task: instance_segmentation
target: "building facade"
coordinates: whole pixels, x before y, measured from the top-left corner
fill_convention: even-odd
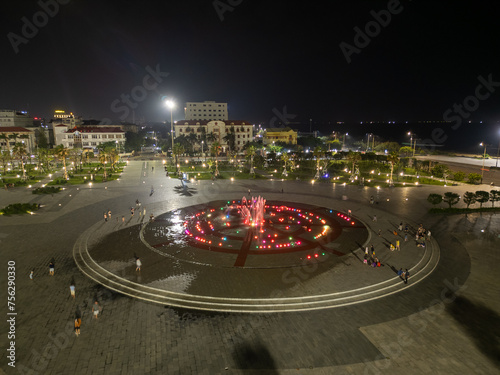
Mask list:
[[[293,145],[297,144],[297,138],[298,132],[291,129],[292,128],[269,128],[264,131],[263,136],[263,144],[271,144],[274,142],[282,142]]]
[[[205,101],[203,102],[187,102],[185,109],[185,120],[218,121],[228,121],[228,112],[227,103],[219,103],[212,101]]]
[[[64,125],[58,125],[54,127],[55,146],[62,144],[66,148],[70,149],[74,148],[91,149],[95,150],[100,145],[110,141],[115,142],[119,151],[124,150],[125,138],[125,132],[115,127],[81,127],[69,128]]]
[[[174,125],[174,129],[176,137],[183,136],[190,136],[190,134],[195,134],[198,139],[198,148],[201,148],[200,144],[202,140],[206,139],[209,144],[212,143],[211,138],[222,146],[222,152],[227,152],[229,148],[227,137],[228,134],[234,135],[234,143],[235,151],[242,151],[244,146],[253,140],[253,125],[246,121],[238,121],[234,120],[222,121],[184,120],[179,120]],[[213,137],[209,135],[213,133]],[[205,149],[206,153],[209,149]]]
[[[16,127],[33,127],[34,123],[33,119],[28,112],[24,111],[19,111],[7,109],[0,109],[0,127],[7,127],[11,126]]]

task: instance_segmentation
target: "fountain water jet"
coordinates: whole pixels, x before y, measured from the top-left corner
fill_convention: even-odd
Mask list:
[[[260,196],[256,198],[252,197],[249,201],[244,197],[242,198],[241,209],[241,214],[244,223],[253,226],[262,226],[264,218],[264,213],[266,200]]]

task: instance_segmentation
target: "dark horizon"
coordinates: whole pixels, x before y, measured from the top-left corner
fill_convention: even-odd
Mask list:
[[[447,120],[464,130],[469,120],[486,124],[483,136],[492,136],[499,120],[500,80],[495,4],[491,1],[425,3],[407,0],[365,1],[336,5],[333,11],[314,3],[263,2],[190,1],[169,3],[122,1],[66,1],[47,0],[9,3],[4,6],[9,17],[3,24],[3,69],[0,108],[26,110],[33,116],[50,118],[55,109],[70,111],[86,119],[159,122],[169,121],[170,113],[162,104],[162,98],[173,97],[178,105],[173,114],[175,120],[183,119],[184,102],[210,100],[228,103],[229,117],[267,126],[300,121],[304,126],[311,119],[318,124],[369,121],[393,121],[404,124],[412,119],[441,121]]]

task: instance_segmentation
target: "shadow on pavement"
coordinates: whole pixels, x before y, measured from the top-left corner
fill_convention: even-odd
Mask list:
[[[184,196],[192,196],[198,193],[198,192],[196,188],[190,188],[186,186],[175,186],[174,188],[174,192],[179,195]]]
[[[246,343],[235,345],[232,355],[237,369],[252,369],[265,370],[265,372],[260,371],[259,373],[272,375],[280,373],[276,369],[276,365],[267,348],[262,343],[258,342],[254,344]]]
[[[499,343],[500,331],[500,315],[494,311],[481,304],[472,302],[468,299],[459,295],[453,303],[446,306],[447,312],[459,323],[460,323],[467,333],[473,340],[479,350],[483,353],[500,369],[500,347]]]

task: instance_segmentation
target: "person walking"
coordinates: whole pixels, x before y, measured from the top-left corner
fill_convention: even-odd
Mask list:
[[[122,214],[122,222],[124,223],[125,222],[125,218]]]
[[[80,335],[81,319],[82,318],[76,317],[75,318],[74,324],[75,330],[75,335],[78,337]]]
[[[34,280],[34,272],[32,269],[29,276],[30,280]]]
[[[406,269],[404,275],[404,283],[407,284],[409,276],[409,272],[408,269]]]
[[[372,220],[373,222],[377,222],[377,217],[378,216],[374,215]]]
[[[98,316],[100,312],[101,308],[97,300],[96,300],[93,305],[92,308],[93,315],[95,319],[98,319]]]
[[[400,268],[397,273],[397,274],[401,279],[403,277],[403,273],[402,268]]]
[[[74,300],[75,298],[75,287],[74,283],[71,283],[70,288],[70,293],[73,298]]]
[[[107,222],[108,221],[108,217],[106,211],[104,214],[104,221]]]
[[[396,242],[396,250],[400,251],[400,242],[398,239]]]
[[[141,261],[139,257],[137,257],[136,262],[136,271],[141,271],[142,262]]]
[[[108,213],[108,219],[111,220],[111,210],[108,209],[107,215]]]
[[[49,264],[49,275],[53,276],[55,273],[55,267],[54,262],[51,261]]]
[[[403,229],[403,223],[401,222],[398,227],[398,230],[401,232]]]
[[[427,232],[427,240],[430,240],[431,238],[431,232],[429,229]]]

